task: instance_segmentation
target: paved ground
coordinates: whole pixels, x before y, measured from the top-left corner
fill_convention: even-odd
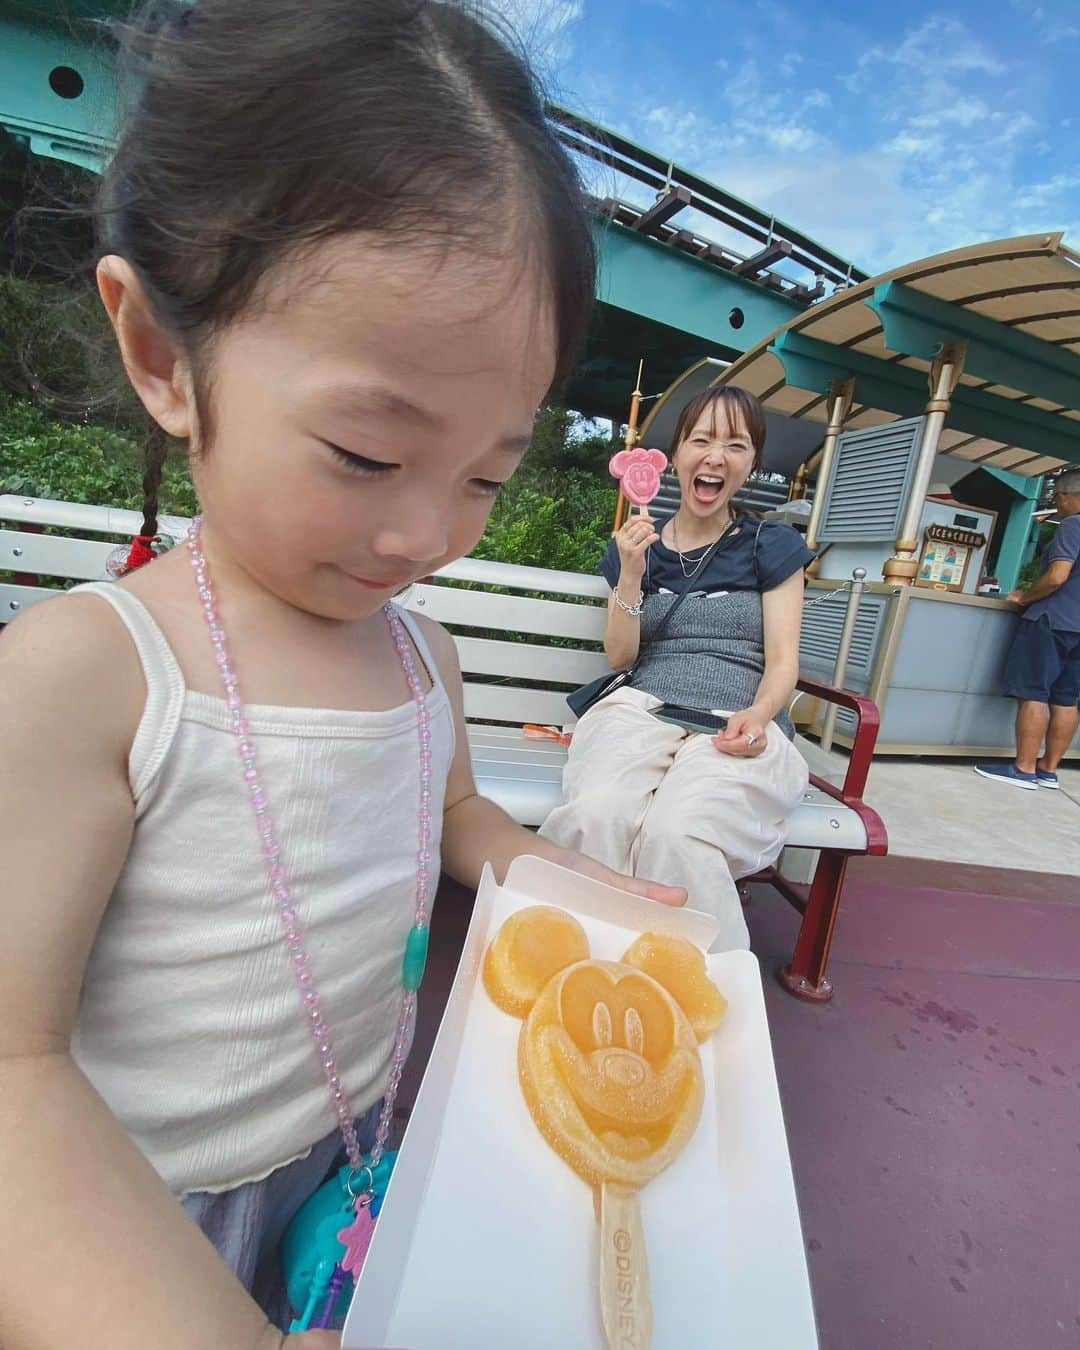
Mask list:
[[[1080,766],[1061,770],[1062,790],[1030,792],[976,776],[970,761],[889,758],[874,760],[864,798],[884,818],[893,854],[915,858],[1080,875]],[[843,780],[847,757],[836,752],[825,757],[817,745],[800,738],[798,743],[814,771],[834,781]]]
[[[1047,1350],[1080,1345],[1080,881],[1073,877],[894,858],[862,860],[852,867],[830,966],[837,997],[824,1008],[797,1003],[776,986],[771,972],[791,954],[797,917],[773,892],[757,887],[748,915],[763,976],[823,1350]],[[402,1090],[403,1110],[411,1103],[453,972],[472,903],[469,894],[445,881],[437,905],[416,1050]]]
[[[749,922],[761,964],[823,1350],[1043,1350],[1080,1346],[1080,898],[1078,879],[894,860],[865,860],[849,883],[829,967],[837,995],[825,1008],[800,1006],[775,985],[770,973],[790,952],[795,918],[764,891],[755,894]]]

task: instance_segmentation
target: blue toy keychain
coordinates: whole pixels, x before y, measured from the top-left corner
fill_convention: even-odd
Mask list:
[[[300,1313],[289,1326],[290,1332],[308,1330],[320,1309],[326,1305],[327,1320],[342,1318],[347,1311],[354,1287],[353,1276],[346,1271],[347,1248],[338,1235],[353,1222],[357,1210],[366,1205],[372,1221],[378,1217],[397,1155],[397,1151],[386,1151],[373,1169],[366,1164],[360,1169],[365,1181],[363,1193],[357,1191],[358,1176],[351,1166],[345,1165],[304,1203],[286,1229],[282,1243],[282,1260],[286,1289],[291,1306]]]

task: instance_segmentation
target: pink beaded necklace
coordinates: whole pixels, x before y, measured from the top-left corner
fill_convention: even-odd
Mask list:
[[[312,1324],[310,1306],[302,1319],[305,1325],[326,1325],[346,1277],[360,1272],[373,1227],[374,1172],[385,1151],[407,1051],[405,1045],[414,1016],[426,958],[430,900],[432,743],[429,711],[408,637],[398,614],[389,603],[383,610],[417,712],[419,749],[418,847],[414,914],[403,957],[403,996],[395,1034],[388,1079],[371,1153],[365,1161],[360,1148],[352,1110],[338,1069],[330,1033],[304,941],[303,928],[284,865],[249,726],[201,546],[202,517],[196,517],[186,538],[198,593],[225,692],[230,722],[255,818],[268,880],[313,1041],[322,1067],[350,1169],[347,1185],[352,1221],[337,1235],[346,1251],[319,1290],[327,1295],[323,1316]]]

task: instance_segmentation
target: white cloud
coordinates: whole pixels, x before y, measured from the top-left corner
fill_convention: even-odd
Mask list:
[[[770,60],[767,33],[743,35],[717,68],[712,99],[672,93],[674,82],[650,105],[623,106],[613,122],[633,138],[794,225],[873,272],[980,240],[1063,228],[1076,216],[1074,175],[1047,158],[1047,123],[1038,97],[1044,75],[975,35],[957,19],[938,15],[910,27],[893,48],[864,46],[849,78],[828,83],[819,64]],[[684,212],[679,223],[746,253],[753,245],[724,231],[716,222]],[[773,0],[760,0],[755,9],[763,24],[801,20]],[[651,201],[649,190],[622,183],[621,195]],[[843,53],[838,45],[830,65],[843,70]],[[846,37],[855,52],[862,36],[850,30]]]
[[[1026,0],[1013,0],[1013,8],[1021,14],[1034,30],[1040,42],[1046,45],[1055,45],[1072,42],[1080,39],[1080,25],[1077,21],[1077,12],[1072,0],[1066,0],[1061,13],[1054,12],[1041,5],[1033,6]]]

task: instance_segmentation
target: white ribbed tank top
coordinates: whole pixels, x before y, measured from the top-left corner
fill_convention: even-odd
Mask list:
[[[72,1049],[78,1064],[175,1194],[232,1189],[302,1156],[336,1125],[269,892],[259,843],[224,700],[189,690],[167,640],[142,603],[119,586],[97,582],[77,589],[109,602],[131,633],[145,676],[148,696],[129,757],[129,775],[136,820],[132,845],[96,937],[85,973]],[[401,993],[401,961],[415,903],[419,778],[417,713],[411,702],[380,713],[250,705],[247,712],[260,766],[344,1084],[358,1115],[384,1093]],[[449,703],[426,643],[410,615],[399,612],[431,675],[433,877],[437,875],[444,795],[455,740]]]

